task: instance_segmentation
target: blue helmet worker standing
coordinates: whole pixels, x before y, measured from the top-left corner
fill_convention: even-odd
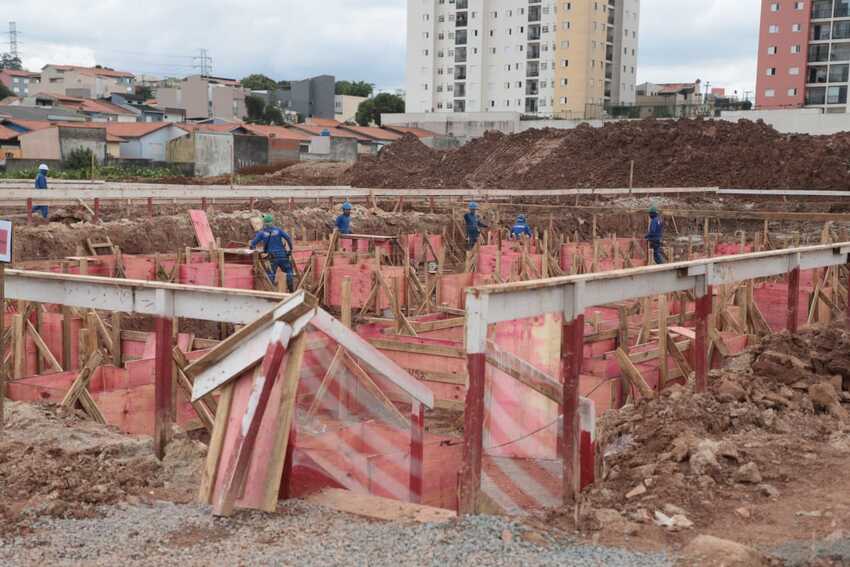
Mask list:
[[[263,216],[264,228],[258,232],[250,243],[252,251],[262,244],[264,250],[269,257],[270,269],[268,273],[271,282],[275,284],[277,269],[280,268],[286,275],[287,287],[289,292],[295,292],[293,267],[291,261],[291,256],[293,249],[293,243],[289,234],[280,228],[274,225],[273,215],[267,214]]]
[[[46,164],[40,164],[37,176],[35,180],[35,189],[40,190],[47,190],[48,188],[47,177],[49,169]],[[32,208],[33,212],[40,214],[44,219],[48,219],[48,206],[44,205],[39,205]]]
[[[516,220],[515,224],[511,227],[511,239],[519,239],[523,237],[523,236],[532,237],[533,235],[532,231],[527,222],[525,215],[519,215]]]
[[[666,261],[664,257],[662,249],[663,231],[664,231],[663,220],[659,214],[656,206],[653,204],[649,210],[650,222],[649,230],[645,237],[653,251],[654,260],[655,264],[662,264]]]
[[[342,208],[343,213],[336,218],[335,226],[341,235],[348,235],[352,234],[351,223],[351,217],[352,205],[347,201],[343,203]]]
[[[469,210],[464,216],[467,235],[467,250],[471,250],[476,246],[482,228],[490,228],[477,214],[479,207],[475,201],[469,203]]]

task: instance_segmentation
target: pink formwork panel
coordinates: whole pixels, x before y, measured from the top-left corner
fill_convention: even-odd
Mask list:
[[[155,271],[155,262],[153,258],[146,256],[131,256],[126,254],[122,256],[125,276],[128,279],[133,279],[149,281],[156,279]]]
[[[179,283],[183,284],[219,287],[219,269],[216,263],[207,262],[203,263],[193,263],[189,265],[179,265]],[[254,289],[253,266],[240,264],[224,264],[224,287],[236,289]]]
[[[718,243],[715,247],[715,255],[720,256],[735,255],[753,252],[754,248],[752,244],[747,244],[742,248],[739,243]]]
[[[753,293],[754,300],[773,332],[779,332],[787,328],[787,313],[788,285],[784,283],[766,283],[756,286]],[[801,287],[799,298],[798,324],[802,326],[808,321],[808,303],[810,292],[803,289],[802,282],[805,272],[801,272]]]
[[[331,306],[341,306],[342,298],[342,282],[345,277],[350,277],[352,282],[352,308],[361,308],[367,303],[375,282],[374,276],[375,268],[373,264],[366,261],[351,265],[331,266],[326,277],[324,304]],[[389,287],[395,294],[395,279],[400,280],[400,290],[402,295],[399,299],[400,305],[406,305],[407,278],[404,277],[404,268],[397,266],[382,266],[381,271],[382,277]],[[391,308],[389,298],[382,287],[377,293],[377,308],[382,310]]]
[[[437,261],[431,249],[439,256],[443,247],[442,235],[427,235],[427,239],[431,246],[431,248],[425,245],[425,239],[421,233],[406,235],[406,241],[408,244],[409,257],[414,263],[433,262]]]
[[[465,304],[466,290],[470,287],[492,284],[494,281],[492,274],[468,273],[462,273],[458,274],[448,274],[440,276],[437,287],[437,302],[439,305],[446,306],[457,309],[465,309]]]
[[[189,215],[192,222],[199,247],[209,249],[215,247],[215,238],[211,229],[206,212],[202,210],[189,210]]]
[[[340,250],[347,252],[352,252],[369,253],[369,240],[361,239],[353,239],[342,237],[340,237]]]

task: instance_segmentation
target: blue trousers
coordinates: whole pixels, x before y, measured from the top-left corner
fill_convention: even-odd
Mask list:
[[[286,274],[287,287],[289,292],[295,292],[294,277],[294,272],[289,255],[285,256],[273,256],[269,257],[270,269],[268,273],[270,281],[274,284],[276,283],[276,275],[278,268]]]
[[[467,250],[472,250],[476,246],[480,233],[476,232],[467,232]]]
[[[48,217],[48,206],[44,205],[39,205],[37,206],[33,206],[32,209],[34,214],[39,214],[45,219],[49,218]]]
[[[664,257],[662,249],[662,243],[659,241],[650,241],[650,245],[652,249],[654,258],[654,264],[658,265],[666,263],[666,259]]]

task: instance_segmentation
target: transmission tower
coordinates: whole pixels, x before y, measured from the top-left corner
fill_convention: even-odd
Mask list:
[[[18,48],[18,38],[16,25],[16,21],[9,21],[9,52],[12,58],[20,60]]]
[[[212,58],[208,54],[208,50],[203,48],[199,50],[199,55],[193,58],[194,63],[193,66],[195,69],[199,69],[201,76],[210,76],[212,73]]]

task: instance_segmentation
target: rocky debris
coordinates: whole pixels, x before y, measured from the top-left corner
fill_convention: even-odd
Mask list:
[[[736,482],[748,484],[758,484],[763,480],[757,464],[751,462],[740,466],[733,476]]]
[[[617,509],[635,522],[646,523],[647,509],[658,524],[657,510],[670,520],[659,521],[667,528],[677,514],[700,526],[717,513],[716,500],[778,498],[783,484],[792,481],[799,471],[815,464],[823,452],[845,453],[850,451],[850,424],[836,388],[850,382],[850,338],[846,329],[838,325],[812,328],[793,336],[786,333],[771,336],[741,356],[734,368],[711,371],[707,393],[697,395],[680,387],[670,388],[654,399],[631,404],[616,412],[608,412],[601,418],[598,438],[603,459],[599,481],[585,493],[589,507]]]
[[[647,120],[610,122],[600,129],[582,125],[572,130],[534,129],[511,135],[490,132],[457,149],[443,152],[430,149],[413,136],[407,136],[384,149],[375,157],[361,158],[351,169],[351,184],[357,187],[433,188],[437,187],[529,189],[592,187],[624,187],[628,185],[631,161],[635,162],[634,183],[642,187],[707,187],[846,189],[850,183],[846,159],[850,152],[850,134],[841,133],[830,136],[787,135],[779,133],[765,123],[742,120],[737,123],[697,119],[669,121]],[[768,158],[776,167],[759,167]],[[824,164],[813,170],[810,163]]]
[[[681,567],[700,565],[702,567],[766,567],[776,564],[765,555],[752,548],[733,541],[723,539],[708,535],[700,535],[695,538],[684,548],[678,563]]]
[[[27,530],[34,519],[43,516],[66,518],[88,518],[97,515],[98,506],[131,500],[143,501],[155,496],[177,501],[191,501],[195,496],[204,460],[205,446],[178,433],[171,442],[166,460],[162,464],[154,458],[151,439],[125,436],[110,428],[98,425],[62,408],[6,402],[6,422],[0,444],[0,540],[3,532]]]

